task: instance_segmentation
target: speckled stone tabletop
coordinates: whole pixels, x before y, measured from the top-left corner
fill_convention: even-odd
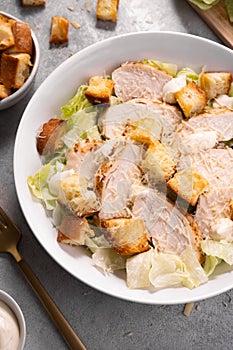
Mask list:
[[[96,0],[90,0],[91,10],[87,11],[86,0],[48,0],[44,8],[22,8],[19,0],[1,0],[0,9],[28,22],[36,33],[41,50],[41,62],[33,87],[24,100],[7,110],[0,111],[0,204],[14,220],[16,225],[21,229],[23,236],[19,246],[20,251],[70,323],[85,344],[88,350],[147,350],[151,349],[166,350],[204,349],[225,350],[233,348],[233,290],[210,299],[196,302],[189,317],[183,316],[184,305],[147,305],[124,301],[101,293],[75,279],[54,261],[38,242],[30,230],[21,211],[15,190],[13,168],[13,154],[16,131],[25,108],[34,92],[52,71],[72,54],[81,50],[91,44],[106,38],[126,33],[144,30],[169,30],[194,34],[219,42],[221,42],[188,4],[183,0],[120,0],[117,24],[96,22],[95,12]],[[22,308],[26,320],[27,332],[25,350],[62,350],[68,347],[22,275],[17,265],[9,255],[0,255],[0,288],[12,295]],[[51,17],[55,15],[64,16],[79,23],[81,28],[70,27],[70,38],[68,47],[50,49],[49,40]]]

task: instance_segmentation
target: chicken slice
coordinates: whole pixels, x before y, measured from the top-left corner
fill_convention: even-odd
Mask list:
[[[148,133],[153,138],[159,139],[160,141],[169,145],[173,143],[174,133],[177,127],[182,121],[182,116],[177,107],[169,105],[165,103],[158,102],[154,102],[150,100],[142,99],[136,99],[126,103],[110,106],[103,114],[99,120],[99,126],[104,136],[108,139],[123,139],[126,135],[127,125],[136,127],[137,129]]]
[[[129,208],[131,200],[133,184],[140,184],[142,179],[142,173],[138,166],[142,157],[142,147],[136,145],[131,142],[128,142],[119,157],[112,161],[102,163],[96,175],[95,182],[95,189],[101,201],[101,209],[99,213],[100,220],[106,219],[117,218],[123,217],[126,218],[131,216],[130,210]]]
[[[225,187],[211,188],[211,190],[201,195],[199,201],[197,205],[195,216],[195,220],[204,237],[212,239],[221,240],[233,241],[233,227],[231,202],[233,198],[233,186]]]
[[[180,255],[188,245],[195,250],[200,261],[201,260],[200,243],[202,237],[197,227],[190,217],[188,218],[172,204],[168,201],[166,197],[159,194],[156,190],[145,188],[143,191],[139,190],[135,196],[132,211],[133,217],[144,221],[147,231],[147,236],[148,240],[152,239],[154,246],[159,252],[170,253]]]
[[[223,149],[209,149],[204,152],[192,153],[181,158],[178,164],[177,169],[181,172],[185,169],[191,168],[207,180],[209,184],[209,188],[231,186],[233,179],[233,150],[230,148],[225,148]]]
[[[57,240],[60,243],[64,243],[72,245],[80,246],[81,245],[85,245],[85,238],[88,237],[94,237],[95,235],[94,231],[91,229],[86,219],[71,215],[72,216],[65,216],[62,220],[61,224],[58,231]]]
[[[188,135],[193,134],[198,132],[202,132],[206,131],[211,132],[211,131],[216,133],[217,138],[217,142],[229,140],[233,138],[233,110],[229,109],[225,107],[221,107],[219,108],[215,108],[191,118],[186,122],[183,123],[179,131],[181,138],[187,137]]]
[[[112,72],[112,79],[114,82],[114,87],[116,96],[120,98],[124,102],[125,102],[134,98],[149,98],[155,100],[162,100],[163,94],[163,87],[167,82],[173,78],[173,77],[164,71],[156,67],[151,66],[140,62],[130,62],[124,64]]]

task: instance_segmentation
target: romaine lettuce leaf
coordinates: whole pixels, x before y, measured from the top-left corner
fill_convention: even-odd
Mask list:
[[[191,247],[187,247],[180,256],[168,253],[159,253],[152,249],[146,252],[134,256],[127,259],[126,265],[127,279],[127,286],[130,288],[146,288],[151,285],[156,289],[183,285],[191,289],[200,285],[208,280],[207,276],[197,258],[195,251]]]
[[[233,265],[233,243],[229,243],[225,241],[216,241],[208,239],[201,242],[201,247],[203,251],[206,255],[212,256],[224,260],[227,264],[232,265]]]
[[[217,266],[218,265],[220,264],[222,260],[215,256],[212,256],[206,255],[205,261],[203,265],[203,268],[207,276],[210,276],[214,271]]]
[[[83,110],[93,105],[89,102],[85,95],[85,90],[86,92],[87,86],[85,85],[81,85],[78,89],[76,93],[67,103],[67,104],[61,107],[62,115],[61,114],[62,119],[66,120],[70,118],[73,114],[80,110]]]
[[[204,10],[208,10],[209,9],[213,6],[217,4],[220,0],[188,0],[192,3],[196,5],[200,8]]]
[[[31,192],[33,196],[39,200],[44,205],[47,210],[52,210],[56,207],[57,203],[56,201],[57,199],[57,194],[52,193],[50,186],[50,181],[57,173],[62,171],[64,165],[58,162],[54,165],[50,163],[47,164],[42,166],[40,170],[33,176],[29,176],[27,180],[27,183]]]
[[[173,76],[176,76],[177,72],[177,65],[175,64],[169,63],[165,63],[160,61],[149,59],[144,59],[143,58],[142,63],[151,65],[151,66],[159,68],[165,71],[169,74]]]

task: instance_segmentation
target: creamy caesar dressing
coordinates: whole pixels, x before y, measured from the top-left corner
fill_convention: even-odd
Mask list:
[[[0,301],[0,350],[16,350],[18,349],[19,341],[19,328],[17,320],[14,314],[11,310],[4,302]]]

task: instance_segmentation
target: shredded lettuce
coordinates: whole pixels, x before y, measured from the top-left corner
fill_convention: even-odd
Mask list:
[[[139,254],[127,259],[126,265],[127,275],[127,284],[129,288],[146,288],[151,285],[156,289],[182,285],[191,289],[200,285],[201,284],[206,282],[208,278],[203,269],[196,256],[196,254],[191,247],[187,247],[180,256],[174,254],[164,253],[158,253],[154,250],[152,250]]]
[[[61,107],[62,115],[61,114],[62,119],[66,120],[68,119],[79,110],[83,110],[93,105],[88,101],[88,100],[85,95],[85,90],[86,92],[87,86],[85,85],[81,85],[78,89],[76,93],[67,103],[67,104]]]
[[[215,256],[212,256],[206,255],[205,261],[203,265],[203,268],[205,272],[208,277],[214,272],[216,267],[222,262],[222,260]]]
[[[190,2],[196,5],[200,8],[204,10],[208,10],[209,9],[213,6],[217,4],[220,0],[190,0]]]
[[[151,66],[159,68],[165,71],[169,74],[173,76],[176,76],[177,72],[177,68],[178,69],[176,64],[168,63],[166,63],[150,59],[144,59],[143,58],[142,63],[151,65]]]
[[[225,241],[216,241],[208,239],[201,242],[201,247],[203,251],[206,255],[212,256],[224,260],[227,264],[232,265],[233,265],[233,243],[229,243]]]
[[[58,162],[54,165],[50,163],[47,164],[42,166],[40,170],[33,176],[29,176],[27,180],[27,183],[31,192],[35,198],[36,198],[44,205],[47,210],[53,210],[57,205],[57,194],[52,193],[50,186],[50,181],[57,173],[62,171],[63,166],[64,165]]]
[[[99,138],[100,138],[100,133],[99,135],[98,129],[96,125],[97,114],[97,110],[89,109],[85,110],[80,110],[73,115],[71,117],[69,121],[69,131],[65,134],[62,136],[62,140],[64,143],[66,147],[71,148],[75,142],[76,142],[82,138],[86,135],[87,136],[93,137],[94,135]]]
[[[230,22],[232,22],[233,24],[233,4],[232,0],[225,0],[225,4],[228,15]]]

